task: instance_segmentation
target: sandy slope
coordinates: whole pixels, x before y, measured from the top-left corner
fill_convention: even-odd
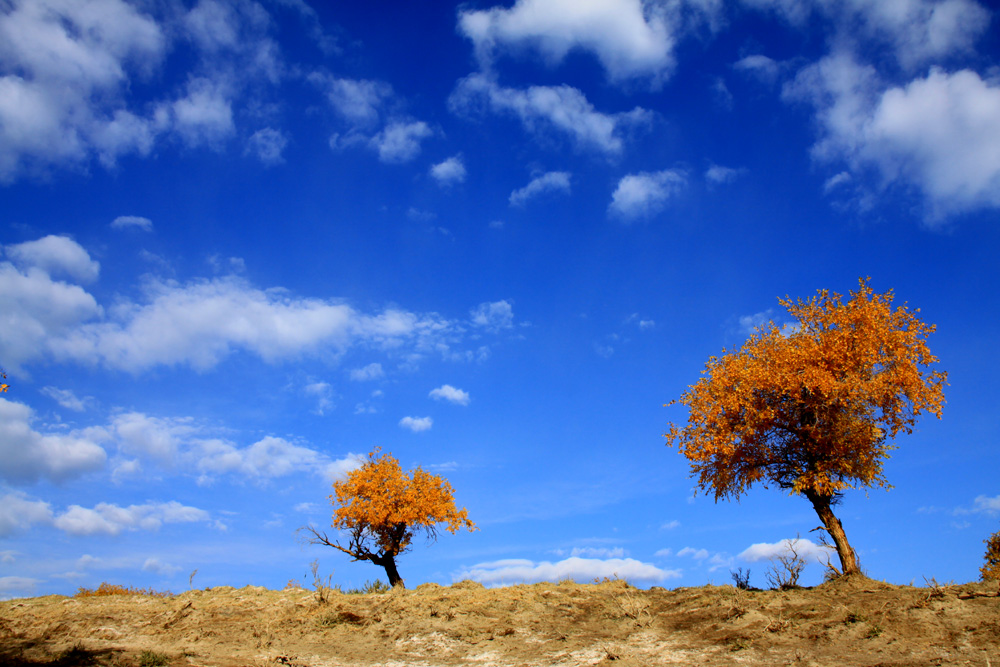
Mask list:
[[[867,580],[840,580],[812,589],[746,592],[727,586],[639,591],[622,582],[585,585],[544,583],[489,590],[469,581],[444,588],[435,584],[383,594],[355,595],[335,593],[323,604],[314,592],[301,589],[270,591],[259,587],[202,589],[167,598],[128,596],[73,598],[56,596],[0,602],[0,665],[89,665],[149,667],[158,653],[171,665],[323,667],[338,665],[610,665],[970,665],[1000,667],[1000,600],[996,583],[928,588],[898,587]]]

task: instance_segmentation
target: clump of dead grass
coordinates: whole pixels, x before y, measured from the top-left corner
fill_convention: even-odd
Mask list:
[[[96,589],[89,589],[85,587],[80,587],[74,597],[78,598],[123,595],[134,595],[152,597],[172,597],[173,593],[169,591],[157,591],[151,588],[145,589],[137,587],[130,587],[102,582]]]

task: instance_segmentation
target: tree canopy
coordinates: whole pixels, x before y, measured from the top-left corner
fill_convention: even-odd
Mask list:
[[[329,540],[326,535],[311,528],[306,529],[313,534],[313,542],[333,547],[351,556],[355,560],[367,560],[385,568],[391,586],[402,585],[394,559],[410,548],[415,532],[425,532],[430,540],[436,540],[438,524],[443,524],[447,532],[454,533],[464,526],[471,531],[477,528],[468,518],[466,509],[457,510],[454,500],[454,490],[445,478],[428,473],[419,467],[404,474],[397,459],[390,454],[382,454],[377,447],[359,468],[349,473],[345,479],[334,483],[334,492],[330,499],[335,508],[331,526],[347,534],[346,544]]]
[[[688,423],[683,428],[671,423],[665,437],[688,458],[700,489],[719,498],[739,498],[753,483],[772,484],[809,498],[835,543],[845,573],[860,572],[840,525],[830,509],[843,490],[862,487],[890,487],[882,469],[897,434],[911,432],[917,416],[926,412],[941,418],[946,373],[928,368],[939,360],[930,353],[926,340],[936,327],[922,322],[905,304],[893,309],[893,291],[876,295],[864,278],[845,304],[840,295],[823,290],[809,300],[778,299],[797,322],[783,329],[771,322],[757,329],[741,347],[710,358],[699,381],[674,402],[689,407]]]

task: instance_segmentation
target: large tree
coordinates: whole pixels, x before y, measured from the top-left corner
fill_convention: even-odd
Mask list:
[[[425,532],[430,540],[436,540],[438,524],[443,524],[447,531],[454,533],[462,527],[475,530],[475,526],[467,517],[467,509],[456,509],[453,489],[446,479],[417,468],[404,474],[397,459],[390,454],[382,454],[377,447],[362,465],[348,474],[346,479],[333,483],[334,494],[329,497],[335,508],[332,526],[346,535],[345,544],[331,539],[311,526],[304,529],[312,534],[311,543],[329,546],[348,554],[355,560],[366,560],[384,568],[391,586],[403,586],[403,581],[398,572],[395,558],[410,547],[415,532]]]
[[[804,495],[811,503],[836,547],[843,574],[861,574],[857,559],[833,510],[845,489],[864,487],[891,487],[883,474],[883,464],[898,433],[910,433],[917,417],[926,411],[940,418],[947,374],[928,368],[939,360],[930,353],[925,340],[936,328],[921,321],[905,304],[893,309],[893,291],[875,295],[864,278],[845,304],[840,295],[823,290],[809,300],[779,300],[797,322],[779,329],[773,322],[758,328],[741,347],[710,358],[700,380],[674,402],[689,406],[688,422],[682,429],[671,423],[665,437],[688,458],[700,489],[719,498],[738,499],[753,483],[774,484],[790,493]]]

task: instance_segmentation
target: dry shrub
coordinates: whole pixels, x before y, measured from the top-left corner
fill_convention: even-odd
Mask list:
[[[116,584],[111,584],[107,582],[103,582],[95,589],[89,589],[84,587],[80,587],[74,597],[92,597],[122,595],[136,595],[154,597],[173,597],[172,593],[168,591],[156,591],[151,588],[147,589],[135,587],[127,587]]]

